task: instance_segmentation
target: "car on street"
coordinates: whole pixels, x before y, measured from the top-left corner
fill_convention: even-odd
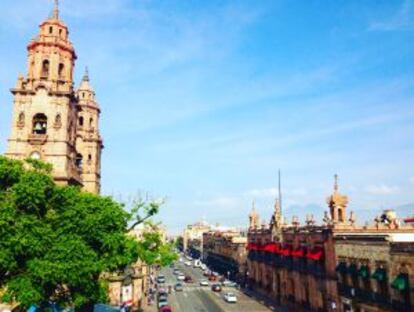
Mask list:
[[[160,293],[162,294],[158,294],[158,301],[168,300],[168,295],[165,293]]]
[[[169,306],[164,306],[160,308],[159,311],[160,312],[173,312],[172,308]]]
[[[208,270],[204,270],[203,275],[207,277],[211,275],[211,272]]]
[[[221,292],[222,288],[220,284],[213,284],[211,288],[213,290],[211,291],[217,292]]]
[[[174,287],[174,288],[176,292],[181,291],[183,291],[183,284],[179,283],[176,283]]]
[[[174,275],[178,275],[180,272],[180,270],[178,269],[174,269],[173,273]]]
[[[193,283],[193,278],[192,280],[191,276],[187,276],[189,275],[185,276],[184,282],[185,281],[187,283]]]
[[[157,283],[162,284],[160,283],[165,283],[165,276],[163,275],[158,275],[157,279]]]
[[[234,283],[229,280],[225,279],[221,281],[221,284],[224,286],[230,286]]]
[[[217,278],[213,275],[210,275],[208,278],[209,281],[216,281]]]
[[[181,273],[177,275],[177,280],[182,281],[186,280],[185,279],[185,275]]]
[[[159,300],[158,303],[158,307],[159,309],[165,306],[168,306],[168,300],[164,298],[161,299],[163,300]]]
[[[209,286],[209,282],[206,280],[201,280],[200,282],[200,286]]]
[[[228,293],[225,293],[223,297],[226,302],[231,303],[237,303],[237,298],[235,294],[230,292],[226,292]]]
[[[192,265],[191,261],[186,261],[185,264],[187,266],[191,266]]]

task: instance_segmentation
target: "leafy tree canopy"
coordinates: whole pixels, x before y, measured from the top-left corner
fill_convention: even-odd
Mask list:
[[[106,294],[104,284],[100,279],[101,273],[120,271],[138,259],[160,261],[164,264],[170,261],[169,246],[163,244],[150,236],[144,236],[144,241],[139,242],[127,235],[129,222],[136,226],[158,212],[159,206],[154,203],[139,203],[129,212],[125,211],[122,204],[116,202],[111,198],[83,192],[77,187],[56,185],[50,175],[51,166],[38,161],[30,160],[24,162],[13,160],[0,156],[0,289],[5,289],[3,301],[17,300],[26,308],[33,304],[40,305],[51,300],[66,306],[71,305],[79,310],[96,302],[105,302]],[[150,245],[155,247],[151,249],[154,253],[150,258],[141,246],[148,244],[147,239],[151,241]]]

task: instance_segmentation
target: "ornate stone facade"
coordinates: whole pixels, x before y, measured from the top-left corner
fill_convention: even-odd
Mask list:
[[[99,131],[99,118],[100,110],[95,98],[95,94],[89,83],[89,77],[86,73],[78,89],[75,89],[73,75],[75,63],[77,57],[73,46],[69,39],[69,30],[59,17],[57,4],[50,18],[40,24],[40,32],[28,45],[28,72],[26,77],[19,75],[15,87],[11,89],[14,99],[11,133],[8,142],[6,156],[16,159],[24,159],[29,157],[43,160],[53,165],[53,177],[57,183],[82,185],[85,190],[94,193],[100,193],[100,175],[101,153],[103,146]]]
[[[247,253],[246,251],[247,237],[242,235],[238,230],[227,230],[223,231],[217,230],[213,230],[203,234],[203,258],[209,267],[223,275],[234,280],[240,279],[243,275],[245,268]]]
[[[294,217],[291,224],[285,224],[275,217],[280,215],[277,204],[269,225],[258,226],[258,216],[255,211],[249,216],[250,226],[248,237],[248,256],[246,278],[249,286],[268,295],[280,303],[292,306],[294,310],[327,311],[362,312],[409,311],[414,310],[414,226],[411,222],[402,223],[392,210],[385,211],[383,215],[376,218],[374,224],[365,226],[357,226],[354,212],[347,214],[348,197],[339,193],[337,179],[335,175],[334,193],[326,199],[330,210],[324,214],[324,225],[316,226],[312,216],[306,216],[306,226],[300,226],[298,218]]]

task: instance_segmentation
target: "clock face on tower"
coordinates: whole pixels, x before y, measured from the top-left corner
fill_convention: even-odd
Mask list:
[[[39,152],[35,151],[31,153],[30,158],[36,160],[40,160],[41,156]]]

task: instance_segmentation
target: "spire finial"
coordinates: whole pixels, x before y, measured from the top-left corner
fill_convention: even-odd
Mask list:
[[[54,0],[53,18],[55,19],[59,19],[59,0]]]
[[[338,174],[335,174],[334,177],[334,191],[337,192],[338,190]]]
[[[85,68],[85,72],[83,77],[82,80],[85,81],[89,81],[89,73],[87,65]]]

